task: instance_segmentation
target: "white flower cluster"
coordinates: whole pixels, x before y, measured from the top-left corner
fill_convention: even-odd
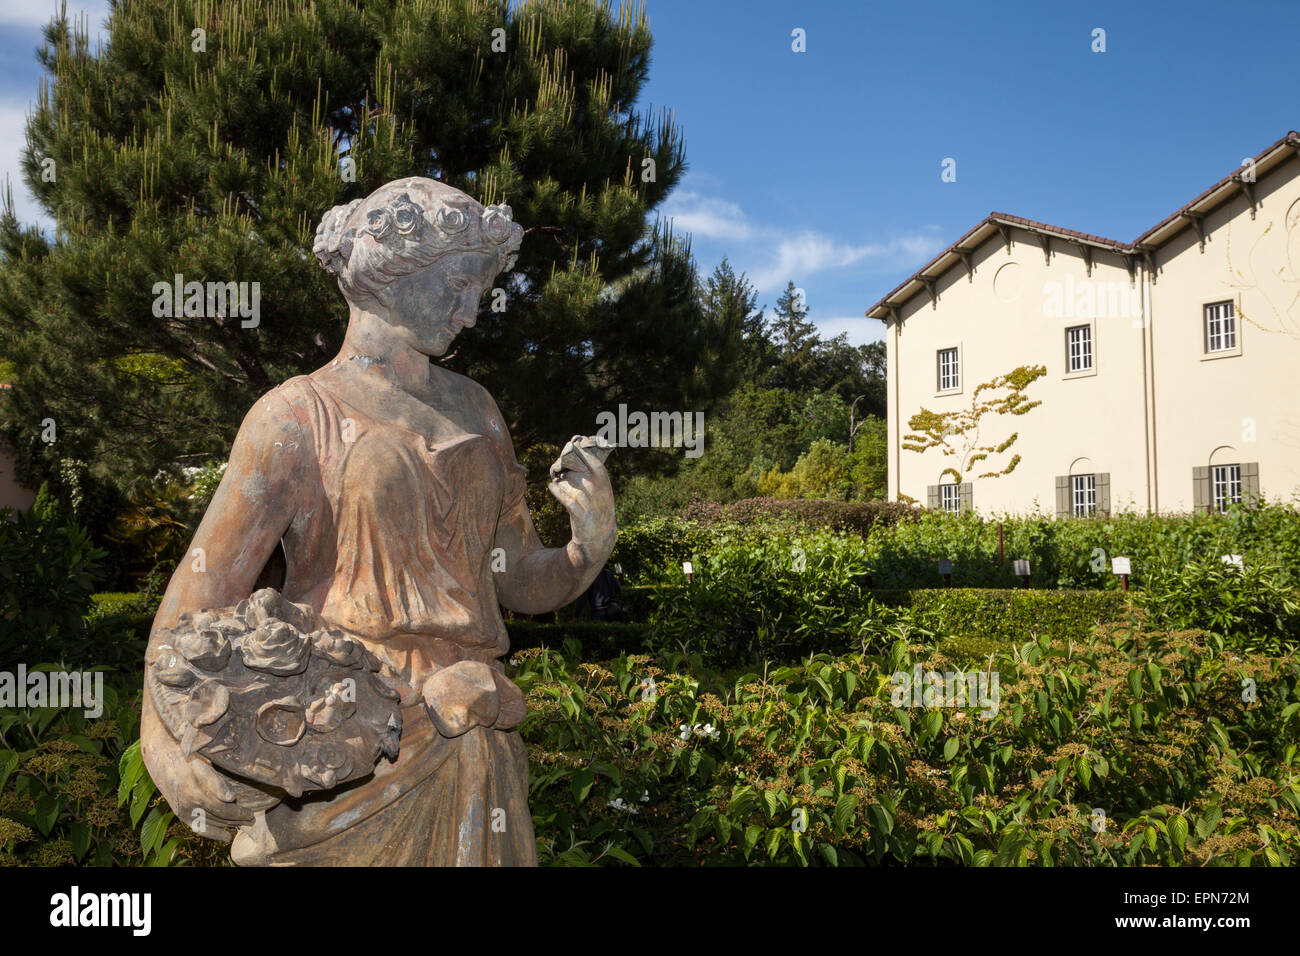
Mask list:
[[[641,680],[638,687],[642,690],[641,699],[645,701],[654,701],[657,696],[657,685],[653,677],[649,677]]]
[[[639,814],[639,809],[634,805],[630,803],[625,803],[622,796],[607,802],[607,806],[617,810],[633,814]],[[648,790],[644,790],[641,798],[641,802],[648,802],[649,798]]]
[[[214,468],[206,465],[202,466],[183,466],[179,469],[186,480],[191,480],[204,472],[211,471],[218,474],[224,472],[227,466],[228,462],[222,462]]]
[[[720,739],[720,731],[714,727],[710,722],[702,725],[697,723],[692,728],[685,724],[679,726],[681,740],[686,741],[690,739],[692,734],[714,740]]]

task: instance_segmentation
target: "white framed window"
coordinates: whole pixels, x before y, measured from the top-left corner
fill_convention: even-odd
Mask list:
[[[1204,309],[1205,323],[1205,349],[1207,353],[1229,352],[1238,349],[1238,336],[1234,305],[1231,300],[1206,305]]]
[[[1092,329],[1090,325],[1073,326],[1066,329],[1066,364],[1067,372],[1072,373],[1087,371],[1093,369],[1093,352]]]
[[[950,391],[960,388],[959,349],[955,347],[937,350],[938,391]]]
[[[940,499],[940,510],[955,513],[960,511],[960,486],[954,483],[939,485]]]
[[[1074,517],[1090,517],[1095,515],[1097,506],[1096,483],[1096,474],[1082,474],[1071,476],[1072,486],[1072,513]]]
[[[1235,503],[1241,503],[1242,497],[1241,464],[1229,464],[1212,466],[1211,473],[1212,501],[1214,510],[1220,512],[1226,511],[1229,505]]]

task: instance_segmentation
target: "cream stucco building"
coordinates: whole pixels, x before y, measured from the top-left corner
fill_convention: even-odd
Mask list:
[[[1292,132],[1131,242],[1120,242],[999,213],[992,214],[865,313],[886,323],[889,377],[889,494],[948,509],[1083,515],[1113,511],[1166,512],[1224,508],[1229,502],[1254,496],[1291,502],[1300,491],[1300,134]],[[924,410],[941,415],[972,407],[978,386],[1023,365],[1047,368],[1023,393],[1041,404],[1022,415],[984,415],[977,435],[950,431],[939,445],[918,453],[905,447],[912,417]],[[977,447],[996,448],[1014,434],[1014,444],[979,461]],[[980,477],[1004,469],[1016,454],[1020,459],[1010,474]]]

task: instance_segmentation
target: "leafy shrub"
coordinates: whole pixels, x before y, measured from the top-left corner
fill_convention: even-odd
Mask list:
[[[86,619],[95,661],[100,664],[128,674],[137,674],[143,660],[152,623],[160,602],[159,596],[145,593],[108,593],[91,594],[90,607]]]
[[[1281,566],[1248,562],[1240,569],[1217,558],[1193,560],[1179,566],[1159,562],[1148,572],[1145,588],[1137,596],[1151,626],[1175,629],[1199,628],[1221,635],[1234,647],[1278,653],[1287,645],[1294,648],[1300,640],[1300,600],[1287,572]]]
[[[859,633],[858,609],[863,605],[858,584],[863,569],[860,538],[820,532],[787,539],[776,537],[758,541],[720,537],[716,545],[697,559],[691,584],[659,590],[651,619],[650,646],[660,651],[680,648],[699,653],[712,664],[756,663],[767,657],[781,659],[818,649],[855,647]]]
[[[952,560],[954,585],[970,587],[1009,587],[1017,585],[1012,560],[1025,557],[1031,561],[1032,587],[1047,588],[1118,589],[1121,583],[1111,572],[1111,557],[1129,556],[1133,564],[1132,587],[1143,587],[1148,572],[1161,565],[1176,566],[1195,560],[1229,554],[1243,554],[1247,563],[1277,564],[1286,569],[1300,568],[1300,512],[1287,506],[1273,504],[1256,507],[1233,506],[1227,513],[1159,515],[1116,514],[1103,518],[1078,519],[1037,516],[982,517],[974,513],[950,514],[926,511],[918,519],[870,534],[867,545],[876,586],[904,588],[935,585],[938,559]],[[998,563],[998,525],[1003,529],[1004,563]],[[1298,584],[1293,571],[1288,571],[1292,585]]]
[[[1300,715],[1300,664],[1295,655],[1226,657],[1214,638],[1195,631],[1156,636],[1109,626],[1066,646],[1041,637],[997,654],[990,665],[1000,676],[999,711],[986,721],[973,708],[894,708],[889,677],[917,665],[943,670],[953,662],[936,652],[899,641],[879,655],[815,655],[802,663],[724,679],[694,658],[623,657],[603,663],[582,663],[558,651],[524,651],[515,678],[528,694],[530,713],[523,726],[532,768],[530,795],[542,863],[583,865],[599,861],[662,865],[958,864],[973,865],[1294,865],[1300,845],[1300,780],[1296,775]],[[1241,685],[1249,677],[1259,690],[1253,702],[1242,701]]]
[[[630,581],[649,584],[665,580],[680,580],[682,562],[690,559],[708,546],[714,538],[708,528],[698,522],[659,517],[619,528],[617,541],[608,564],[621,564],[625,578]]]
[[[140,688],[104,684],[104,714],[91,720],[82,711],[51,708],[0,709],[0,865],[175,865],[187,862],[211,864],[221,859],[216,847],[177,824],[146,774],[132,776],[126,754],[134,749],[138,763]]]
[[[0,667],[22,660],[87,660],[89,640],[83,617],[98,579],[104,551],[94,546],[86,532],[73,523],[42,522],[32,511],[15,513],[0,509]]]

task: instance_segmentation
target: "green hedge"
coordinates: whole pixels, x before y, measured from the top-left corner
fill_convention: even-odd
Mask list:
[[[690,513],[700,520],[659,518],[621,526],[614,559],[622,563],[627,580],[643,583],[680,580],[682,560],[697,561],[727,541],[789,540],[822,532],[831,523],[849,529],[844,547],[857,551],[878,587],[911,588],[939,586],[938,560],[950,559],[956,587],[1018,587],[1012,561],[1020,557],[1031,561],[1031,586],[1044,589],[1071,588],[1120,590],[1120,580],[1111,573],[1111,558],[1126,555],[1132,562],[1131,588],[1144,589],[1158,568],[1241,553],[1247,566],[1264,564],[1282,568],[1291,587],[1300,585],[1300,512],[1289,506],[1234,507],[1224,514],[1118,515],[1086,519],[1059,518],[1040,515],[994,516],[917,511],[875,514],[869,523],[837,515],[830,502],[801,509],[783,501],[764,504],[742,502],[732,506],[699,507]],[[1002,530],[1002,554],[999,560],[999,526]]]
[[[647,625],[639,623],[599,622],[586,621],[547,623],[523,620],[511,620],[506,622],[512,652],[539,647],[561,649],[568,640],[576,641],[581,648],[581,656],[590,659],[602,655],[640,653],[644,649]]]
[[[924,513],[922,509],[902,502],[876,501],[847,501],[820,499],[803,499],[787,500],[759,497],[744,499],[731,503],[695,502],[684,511],[683,518],[708,525],[721,524],[759,524],[767,522],[794,522],[809,530],[845,531],[865,536],[875,527],[888,528],[901,522],[915,520]]]
[[[871,598],[887,606],[913,610],[917,623],[942,638],[981,638],[1022,643],[1043,635],[1055,642],[1080,639],[1088,634],[1095,625],[1122,620],[1129,606],[1126,596],[1119,592],[1110,591],[938,588],[940,589],[878,590],[867,592]]]

